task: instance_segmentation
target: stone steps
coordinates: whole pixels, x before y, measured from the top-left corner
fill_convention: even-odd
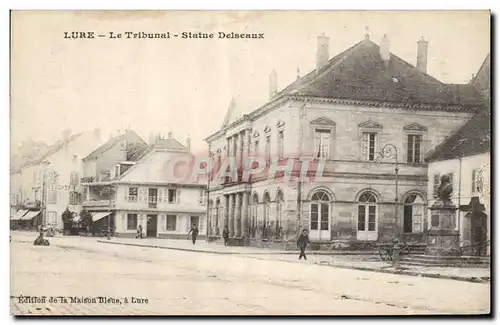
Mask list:
[[[462,256],[440,256],[442,257],[427,255],[413,255],[411,256],[401,256],[400,264],[410,265],[427,266],[458,267],[489,267],[490,263],[489,257]]]

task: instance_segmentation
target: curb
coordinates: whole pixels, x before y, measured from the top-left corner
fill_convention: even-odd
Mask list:
[[[212,250],[193,249],[187,248],[183,248],[167,246],[163,246],[148,244],[131,243],[113,242],[114,241],[97,240],[98,243],[112,244],[119,245],[152,248],[166,249],[182,251],[197,252],[228,255],[230,254],[235,255],[297,255],[299,252],[299,250],[295,251],[283,251],[275,252],[277,251],[265,252],[224,252]],[[344,251],[324,252],[312,251],[308,251],[308,255],[319,255],[328,256],[341,255],[364,256],[373,256],[378,254],[378,252],[366,252]]]
[[[466,282],[479,283],[490,283],[490,277],[462,277],[458,276],[429,273],[420,273],[415,271],[399,270],[393,270],[377,269],[366,267],[336,265],[315,263],[315,265],[362,271],[374,272],[390,274],[404,275],[422,277],[453,280]],[[96,241],[100,243],[139,247],[154,248],[193,252],[199,252],[222,255],[246,255],[250,258],[262,260],[266,260],[264,259],[250,255],[283,255],[283,253],[278,253],[274,252],[270,253],[250,253],[228,252],[208,251],[201,250],[181,248],[153,245],[147,245],[131,243],[121,243],[98,240]],[[283,262],[296,263],[295,261],[279,260]],[[287,254],[296,254],[294,251]]]

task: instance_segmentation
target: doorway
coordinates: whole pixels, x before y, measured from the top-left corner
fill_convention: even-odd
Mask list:
[[[157,237],[157,215],[149,215],[148,213],[147,218],[147,223],[146,236],[149,237]]]
[[[472,254],[478,256],[482,256],[486,255],[487,250],[485,245],[487,240],[487,225],[486,214],[479,212],[473,212],[471,218],[471,243],[474,248]]]
[[[190,218],[190,222],[189,227],[191,227],[195,224],[198,229],[198,231],[200,231],[199,226],[199,216],[191,216]]]

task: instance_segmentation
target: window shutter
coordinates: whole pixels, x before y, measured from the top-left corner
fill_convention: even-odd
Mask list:
[[[477,191],[477,173],[477,169],[473,169],[472,172],[472,189],[471,193],[476,193]]]
[[[159,188],[157,193],[158,197],[157,199],[158,203],[162,203],[163,199],[163,189],[161,188]]]
[[[125,201],[128,201],[129,199],[129,194],[128,196],[129,192],[129,188],[127,187],[125,187],[124,190]]]
[[[361,148],[362,160],[368,160],[368,152],[369,138],[369,134],[367,133],[363,133],[362,136],[362,146]]]

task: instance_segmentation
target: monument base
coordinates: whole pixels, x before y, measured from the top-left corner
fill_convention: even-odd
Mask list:
[[[432,229],[427,232],[426,236],[427,240],[426,239],[427,245],[425,253],[426,255],[439,256],[461,256],[460,245],[459,236],[460,236],[459,232],[455,230],[444,230]]]

